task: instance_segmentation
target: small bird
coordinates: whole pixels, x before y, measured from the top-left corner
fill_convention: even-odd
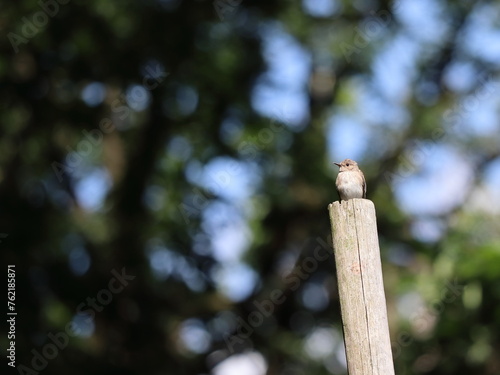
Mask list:
[[[333,163],[340,167],[336,182],[336,187],[341,200],[347,200],[355,198],[366,198],[366,181],[363,172],[359,168],[357,163],[350,159],[346,159],[340,163]]]

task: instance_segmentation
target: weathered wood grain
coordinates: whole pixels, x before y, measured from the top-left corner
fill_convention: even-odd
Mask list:
[[[390,340],[385,296],[376,221],[375,205],[368,199],[352,199],[347,201],[335,202],[328,206],[331,222],[334,253],[336,265],[348,369],[349,375],[394,375],[394,368]]]

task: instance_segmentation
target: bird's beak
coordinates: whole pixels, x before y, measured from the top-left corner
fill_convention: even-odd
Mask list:
[[[332,163],[340,167],[340,163],[333,162],[335,163]]]

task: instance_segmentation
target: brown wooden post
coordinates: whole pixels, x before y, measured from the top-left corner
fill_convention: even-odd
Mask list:
[[[332,231],[332,236],[336,267],[347,361],[349,375],[394,375],[394,369],[389,332],[381,263],[374,204],[368,199],[352,199],[347,201],[335,202],[328,206]]]

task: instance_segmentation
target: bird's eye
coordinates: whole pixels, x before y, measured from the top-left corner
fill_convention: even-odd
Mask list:
[[[346,166],[349,166],[351,164],[347,163]]]

